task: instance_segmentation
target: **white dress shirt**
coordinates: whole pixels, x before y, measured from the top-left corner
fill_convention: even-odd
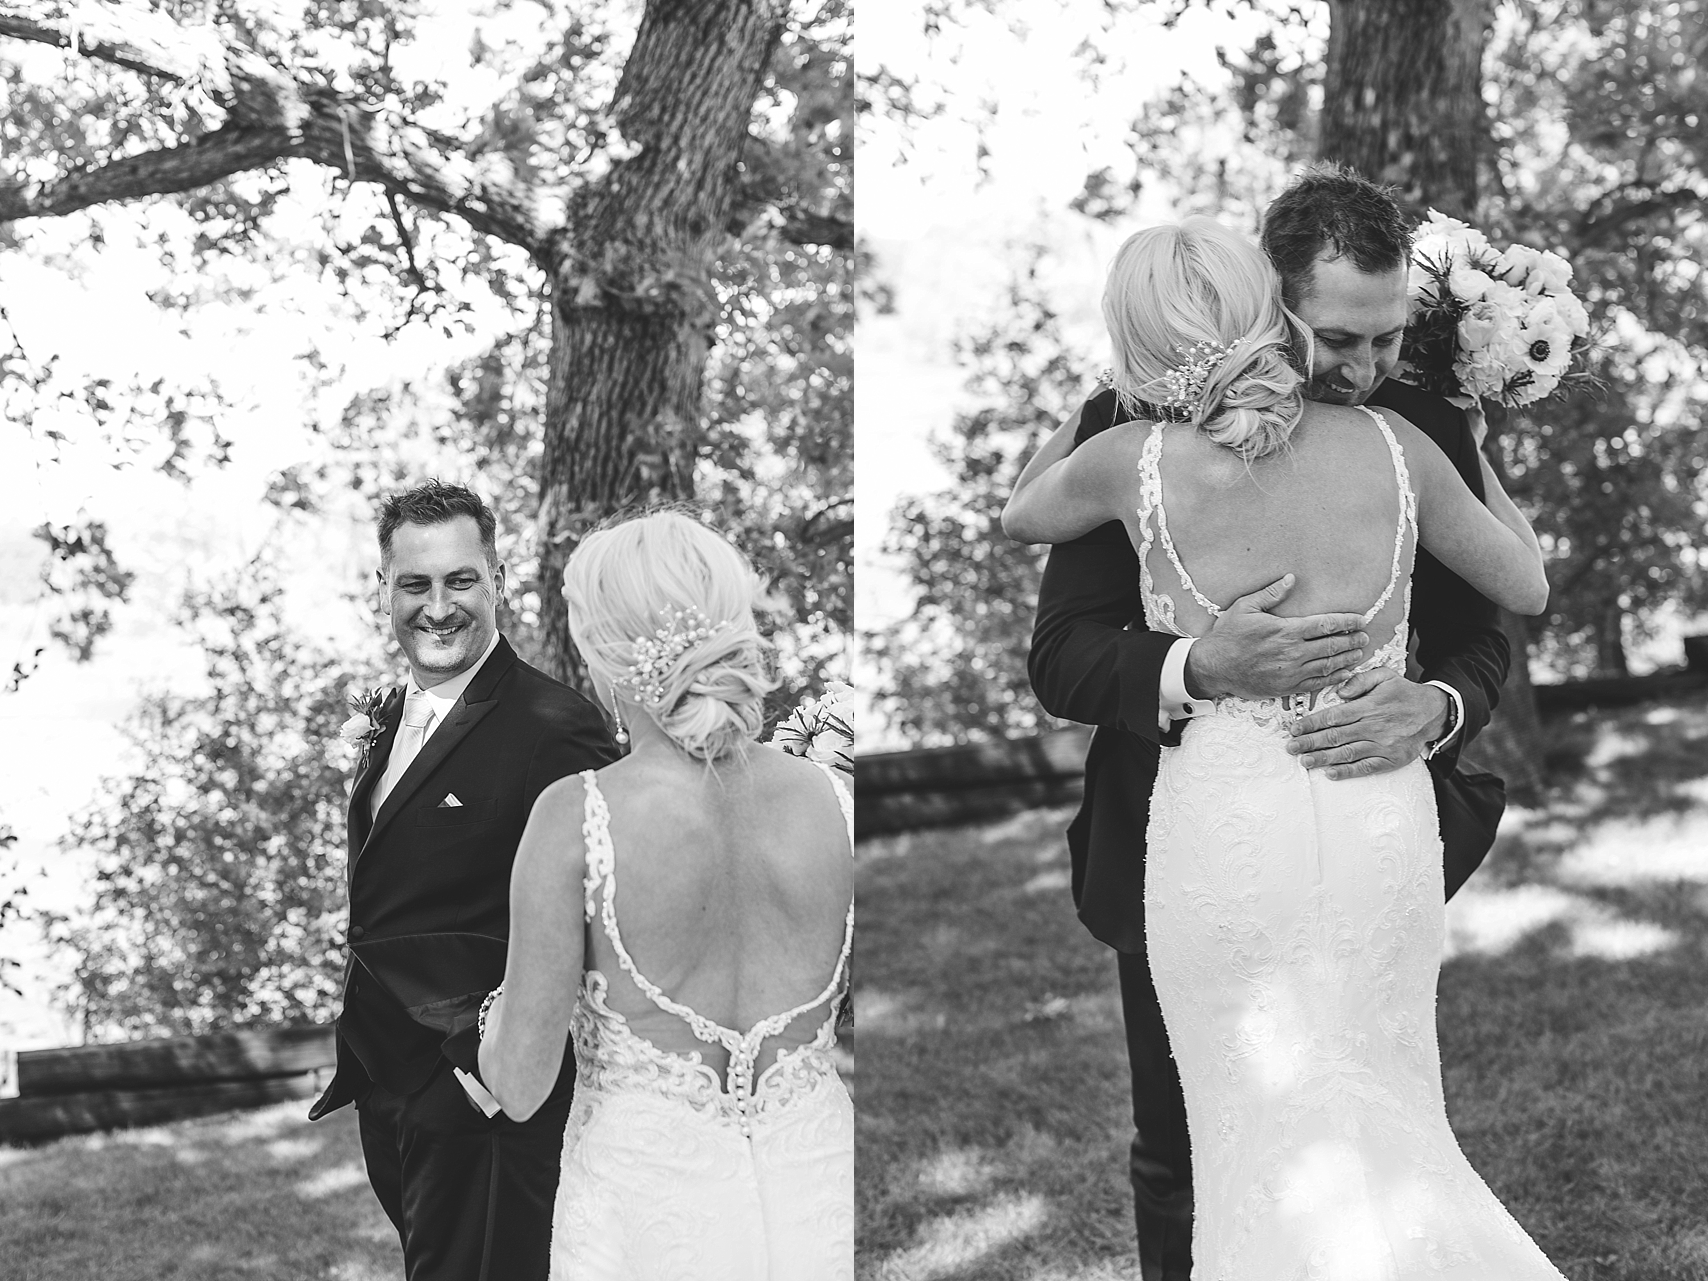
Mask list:
[[[412,674],[405,686],[405,709],[407,713],[410,699],[424,701],[432,716],[425,733],[413,751],[406,755],[398,752],[396,739],[383,776],[374,789],[371,800],[371,815],[376,818],[384,801],[421,748],[444,722],[451,710],[495,649],[499,639],[496,629],[485,650],[479,659],[458,675],[428,689],[422,689]],[[398,738],[406,731],[400,726]]]
[[[1213,709],[1213,700],[1192,698],[1187,688],[1185,677],[1186,663],[1190,648],[1197,638],[1183,638],[1173,643],[1165,657],[1159,688],[1159,728],[1166,733],[1173,721],[1189,719]],[[1462,697],[1455,688],[1439,680],[1431,680],[1424,683],[1441,689],[1449,698],[1451,707],[1448,726],[1442,737],[1425,746],[1421,757],[1427,761],[1455,738],[1464,720]]]

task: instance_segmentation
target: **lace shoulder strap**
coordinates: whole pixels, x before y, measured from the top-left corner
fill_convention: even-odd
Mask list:
[[[614,878],[614,855],[609,832],[609,810],[597,782],[595,770],[584,770],[578,776],[584,787],[583,835],[585,848],[584,887],[584,919],[591,924],[597,911],[597,900],[600,889],[608,880]]]
[[[830,780],[839,803],[852,845],[854,838],[854,802],[852,792],[837,769],[824,761],[813,761]]]
[[[1157,534],[1182,586],[1199,606],[1214,619],[1221,614],[1223,609],[1200,593],[1183,564],[1168,528],[1163,498],[1160,464],[1166,422],[1159,421],[1154,424],[1142,450],[1139,465],[1141,476],[1141,499],[1138,511],[1141,534],[1139,553],[1141,577],[1141,597],[1154,626],[1159,623],[1175,634],[1188,635],[1175,623],[1173,599],[1167,592],[1156,592],[1148,564],[1148,555],[1152,541],[1150,519],[1154,515]]]
[[[1395,535],[1390,575],[1387,585],[1378,600],[1363,616],[1364,623],[1372,621],[1388,603],[1401,577],[1403,551],[1408,530],[1415,536],[1417,527],[1416,498],[1411,486],[1403,449],[1383,416],[1368,406],[1360,405],[1361,409],[1376,423],[1388,446],[1395,473],[1400,509]]]
[[[1184,636],[1175,620],[1173,599],[1168,593],[1156,591],[1148,559],[1153,540],[1153,516],[1160,522],[1162,504],[1161,481],[1159,463],[1165,423],[1159,419],[1153,426],[1145,441],[1138,466],[1140,477],[1140,500],[1137,511],[1141,539],[1138,551],[1141,602],[1150,627]]]

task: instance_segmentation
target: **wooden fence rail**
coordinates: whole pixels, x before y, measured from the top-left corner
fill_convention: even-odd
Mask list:
[[[334,1036],[330,1026],[241,1030],[196,1036],[150,1039],[127,1043],[20,1052],[16,1057],[16,1098],[0,1099],[0,1142],[36,1141],[75,1133],[164,1122],[293,1099],[307,1099],[317,1094],[335,1065]]]

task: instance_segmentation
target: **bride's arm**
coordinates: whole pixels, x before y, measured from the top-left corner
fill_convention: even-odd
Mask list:
[[[1078,422],[1077,414],[1066,421],[1029,462],[1003,512],[1002,525],[1009,537],[1025,543],[1061,543],[1077,538],[1110,521],[1124,519],[1135,505],[1136,472],[1142,437],[1132,424],[1122,424],[1099,433],[1074,448],[1073,439]]]
[[[1527,520],[1502,488],[1485,458],[1482,463],[1487,505],[1480,503],[1438,446],[1421,431],[1401,419],[1398,424],[1414,479],[1418,506],[1419,542],[1438,560],[1484,596],[1517,614],[1536,615],[1546,610],[1549,592],[1542,552]]]
[[[582,828],[585,785],[573,775],[546,787],[533,807],[513,865],[510,889],[510,939],[502,991],[490,1008],[479,1049],[480,1078],[512,1120],[525,1121],[548,1099],[562,1068],[572,1010],[584,967],[583,893],[585,850]]]

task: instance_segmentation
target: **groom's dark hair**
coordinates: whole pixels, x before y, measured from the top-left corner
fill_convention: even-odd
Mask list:
[[[1318,162],[1304,169],[1270,205],[1264,216],[1261,243],[1281,278],[1283,301],[1292,307],[1309,295],[1313,265],[1320,257],[1347,258],[1362,272],[1390,271],[1408,262],[1411,249],[1411,229],[1390,188],[1373,183],[1352,169],[1332,162]]]
[[[383,564],[389,561],[394,533],[401,524],[436,525],[463,515],[472,518],[476,523],[489,568],[497,567],[496,522],[494,514],[478,495],[466,487],[432,479],[420,485],[386,497],[382,502],[379,525],[379,539]]]

